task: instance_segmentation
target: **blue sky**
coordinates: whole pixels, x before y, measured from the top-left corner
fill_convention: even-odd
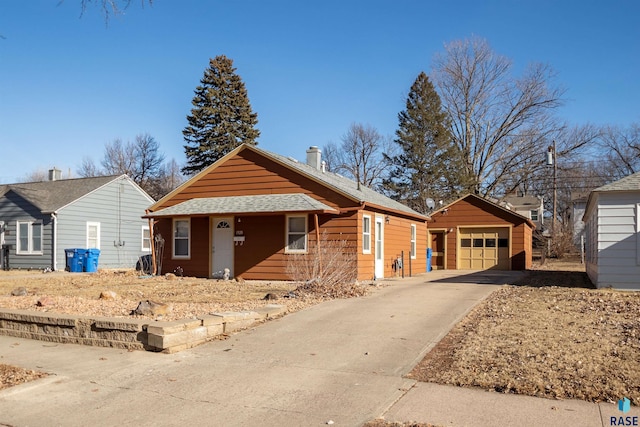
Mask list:
[[[258,0],[154,0],[152,7],[134,0],[123,16],[112,17],[107,26],[98,7],[90,7],[81,18],[78,0],[0,0],[0,119],[0,183],[16,182],[31,172],[56,167],[73,177],[85,156],[99,164],[106,144],[117,138],[132,140],[139,134],[148,133],[158,141],[167,158],[185,163],[182,133],[193,95],[210,58],[223,54],[231,58],[246,86],[253,110],[259,115],[260,147],[302,160],[307,147],[339,141],[352,122],[374,125],[381,134],[392,136],[397,126],[397,114],[404,108],[407,92],[420,71],[430,72],[432,55],[443,50],[444,43],[474,35],[487,39],[495,51],[512,59],[517,71],[531,62],[549,63],[558,74],[556,82],[566,88],[567,104],[556,113],[571,124],[611,124],[624,126],[640,121],[640,11],[638,0],[582,1],[540,0],[520,1],[366,0],[280,1]]]

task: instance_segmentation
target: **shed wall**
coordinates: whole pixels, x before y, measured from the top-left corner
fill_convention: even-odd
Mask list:
[[[591,255],[588,259],[587,271],[592,281],[599,287],[612,287],[620,289],[640,289],[640,247],[638,218],[640,207],[640,192],[604,192],[599,194],[595,207],[589,219],[591,232],[596,235],[595,240],[590,242],[595,246],[596,253]]]

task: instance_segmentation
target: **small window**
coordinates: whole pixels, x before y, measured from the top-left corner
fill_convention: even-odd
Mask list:
[[[507,238],[502,238],[498,239],[498,247],[501,248],[507,248],[509,247],[508,240]]]
[[[295,216],[287,216],[286,244],[285,253],[306,253],[307,249],[307,216]]]
[[[42,233],[43,227],[41,222],[33,221],[17,221],[17,234],[16,238],[17,244],[17,254],[43,254],[42,243],[43,238]]]
[[[362,245],[364,254],[371,254],[371,217],[364,215],[363,218]]]
[[[91,248],[100,249],[100,222],[86,222],[86,248]]]
[[[410,251],[410,255],[411,259],[415,259],[416,257],[416,226],[415,224],[411,224],[411,232]]]
[[[480,248],[484,246],[484,239],[480,238],[474,238],[473,241],[473,247],[476,248]]]
[[[530,213],[530,219],[533,221],[538,221],[538,210],[531,210]]]
[[[141,250],[144,251],[150,252],[151,250],[151,241],[150,230],[149,226],[142,226],[142,245]]]
[[[471,246],[471,239],[467,238],[464,238],[460,240],[460,244],[462,248],[470,248]]]
[[[173,223],[173,258],[189,258],[190,254],[190,221],[187,219],[176,219]]]
[[[494,238],[489,238],[485,239],[485,247],[490,248],[495,248],[496,246],[496,239]]]

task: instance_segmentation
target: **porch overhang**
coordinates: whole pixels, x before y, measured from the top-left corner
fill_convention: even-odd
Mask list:
[[[224,215],[247,215],[299,213],[322,213],[339,215],[339,211],[302,193],[294,193],[290,194],[277,194],[242,196],[199,198],[191,199],[170,207],[147,213],[143,218],[149,218]]]

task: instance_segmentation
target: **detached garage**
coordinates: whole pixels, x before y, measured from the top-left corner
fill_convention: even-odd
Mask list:
[[[428,224],[429,246],[432,250],[432,268],[438,269],[483,270],[491,269],[504,270],[524,270],[532,267],[532,232],[535,227],[531,220],[479,196],[470,194],[432,213]]]

